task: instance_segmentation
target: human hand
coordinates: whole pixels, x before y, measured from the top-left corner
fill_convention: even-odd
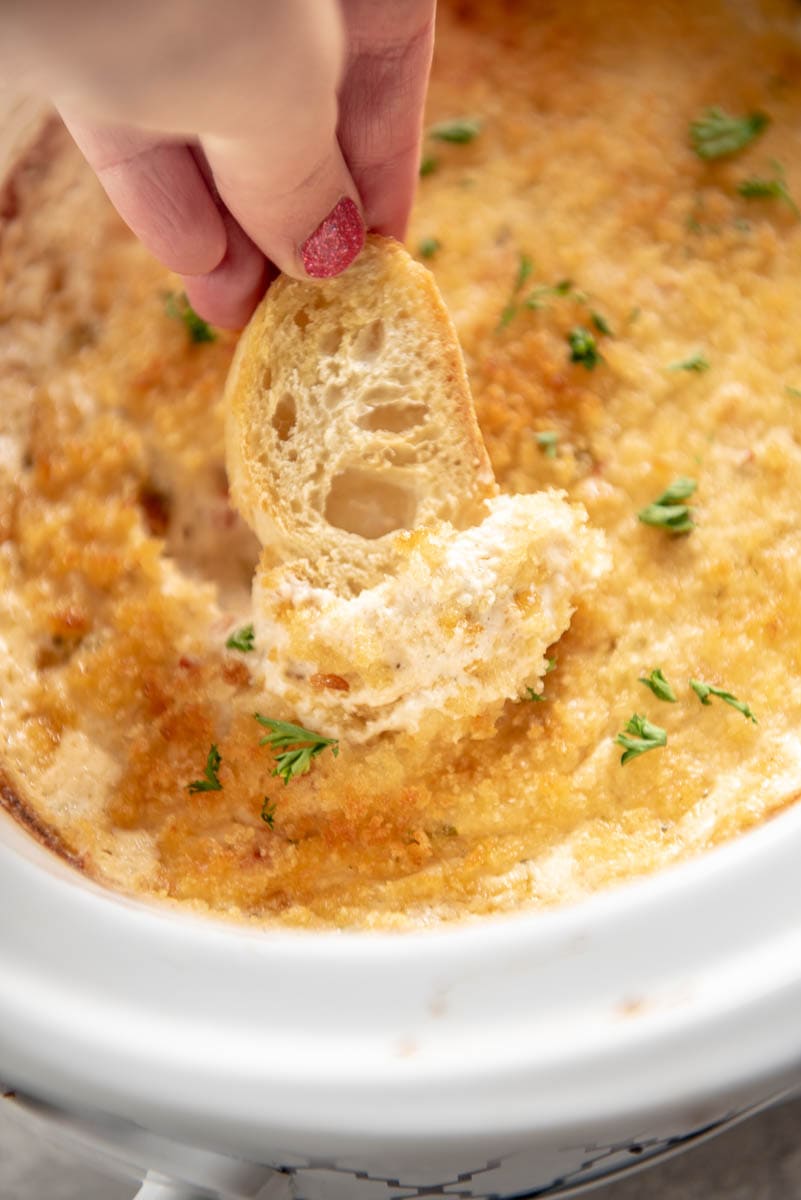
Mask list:
[[[431,54],[435,0],[233,0],[225,5],[188,0],[145,0],[137,6],[93,0],[64,5],[54,0],[32,0],[14,10],[2,63],[23,64],[21,83],[50,95],[119,213],[141,240],[166,266],[182,275],[190,303],[209,322],[234,329],[244,324],[264,291],[273,267],[299,277],[335,275],[345,268],[361,250],[365,229],[403,237],[418,173],[420,129]]]

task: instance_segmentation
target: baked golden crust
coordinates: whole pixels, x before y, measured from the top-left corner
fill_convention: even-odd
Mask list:
[[[310,774],[283,786],[259,741],[247,656],[224,648],[229,631],[246,621],[255,547],[225,502],[221,396],[234,339],[196,347],[164,312],[162,293],[175,285],[125,233],[67,141],[58,132],[20,176],[0,236],[0,758],[9,795],[95,879],[255,922],[400,927],[562,902],[666,865],[741,833],[797,800],[801,786],[801,538],[797,510],[801,473],[801,364],[794,314],[801,306],[801,227],[789,205],[740,197],[736,185],[782,164],[791,194],[801,197],[801,63],[790,0],[734,11],[726,4],[579,3],[569,6],[468,4],[442,8],[430,117],[481,116],[482,132],[469,145],[429,144],[438,168],[424,179],[408,244],[435,237],[442,245],[430,261],[461,335],[481,429],[504,491],[564,488],[607,536],[615,566],[590,605],[580,604],[546,681],[546,703],[509,705],[492,737],[431,749],[399,737],[318,757]],[[772,124],[738,157],[704,164],[688,146],[688,122],[712,103],[738,114],[764,108]],[[678,539],[638,522],[635,514],[681,474],[697,479],[695,531]],[[570,278],[591,300],[545,295],[542,309],[521,309],[499,330],[522,253],[536,264],[526,288]],[[614,738],[635,710],[667,729],[667,745],[621,767]],[[569,360],[566,335],[593,311],[607,319],[615,336],[597,336],[604,361],[591,371]],[[719,700],[703,708],[687,681],[704,679],[751,703],[758,726]],[[220,747],[222,791],[190,794],[212,741]],[[658,666],[677,690],[677,704],[661,703],[637,680]],[[698,352],[710,363],[705,373],[666,369]],[[536,435],[556,432],[557,456],[548,458]],[[275,805],[273,829],[260,819],[265,796]]]

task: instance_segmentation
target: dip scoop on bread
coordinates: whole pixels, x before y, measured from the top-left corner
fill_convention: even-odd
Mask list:
[[[546,651],[568,628],[576,600],[608,566],[602,535],[586,527],[586,512],[554,490],[529,495],[499,496],[475,414],[456,333],[431,275],[398,243],[374,235],[355,264],[342,276],[314,284],[283,277],[273,284],[241,337],[228,379],[226,450],[233,500],[264,546],[253,586],[254,622],[267,691],[305,723],[360,742],[392,730],[455,737],[490,729],[504,702],[538,690],[547,666]]]

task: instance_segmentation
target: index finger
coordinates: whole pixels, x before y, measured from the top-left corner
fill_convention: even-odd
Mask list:
[[[342,11],[347,33],[348,56],[340,95],[339,142],[362,200],[368,228],[400,239],[404,236],[418,178],[422,121],[433,47],[435,0],[398,0],[389,6],[381,0],[343,0]]]

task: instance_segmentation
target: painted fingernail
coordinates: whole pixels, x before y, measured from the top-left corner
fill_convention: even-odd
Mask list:
[[[328,278],[339,274],[357,257],[364,245],[365,229],[361,214],[357,206],[350,197],[343,197],[300,248],[300,254],[306,273],[312,278]]]

